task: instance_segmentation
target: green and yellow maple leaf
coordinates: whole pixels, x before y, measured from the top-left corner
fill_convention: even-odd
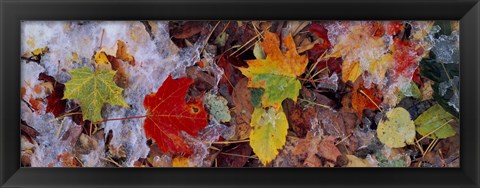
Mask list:
[[[248,68],[239,68],[243,75],[249,78],[248,87],[259,88],[263,88],[265,91],[262,97],[262,107],[273,107],[277,110],[279,109],[283,100],[290,97],[295,102],[301,88],[301,83],[297,80],[297,76],[301,75],[305,70],[305,68],[308,63],[308,59],[306,55],[299,55],[296,50],[295,44],[291,35],[284,38],[284,45],[287,50],[284,54],[280,49],[280,42],[276,34],[268,32],[266,32],[264,41],[261,44],[267,58],[263,59],[247,60]]]
[[[253,150],[263,164],[265,165],[272,161],[279,154],[278,150],[282,148],[286,141],[287,132],[288,128],[288,122],[285,113],[280,109],[277,113],[273,108],[269,108],[266,110],[262,108],[255,108],[252,115],[251,124],[252,130],[250,134],[250,144]]]
[[[65,91],[63,99],[74,99],[79,100],[82,111],[83,119],[92,121],[93,122],[97,122],[102,120],[101,113],[102,106],[106,103],[127,107],[129,107],[122,96],[123,89],[119,87],[114,83],[113,78],[116,72],[117,71],[100,71],[92,72],[87,66],[82,68],[78,68],[70,71],[69,72],[73,78],[65,84]]]

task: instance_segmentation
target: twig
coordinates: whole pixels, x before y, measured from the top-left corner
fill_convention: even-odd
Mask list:
[[[240,143],[249,142],[250,140],[248,139],[246,140],[242,140],[226,141],[210,142],[212,144],[227,144]]]
[[[258,157],[250,156],[235,154],[227,153],[223,152],[220,152],[220,154],[234,156],[239,157],[250,158],[254,159],[258,159]]]
[[[422,157],[425,153],[422,147],[419,143],[417,139],[415,137],[415,143],[417,147],[420,151],[422,155]]]
[[[326,108],[331,109],[331,107],[326,105],[321,104],[308,100],[300,98],[299,99],[300,101],[309,103],[310,104],[315,105]]]
[[[123,120],[135,119],[140,118],[145,118],[149,116],[146,115],[142,115],[144,116],[134,116],[122,118],[118,118],[106,119],[92,123],[94,124],[98,124],[110,121]]]
[[[248,47],[246,48],[235,56],[236,57],[238,57],[250,49],[256,44],[254,43],[253,43]]]
[[[102,29],[102,33],[100,43],[100,48],[101,50],[102,46],[104,35],[104,29]]]
[[[335,147],[336,146],[340,144],[345,141],[353,135],[351,132],[350,134],[339,141],[340,142],[335,143]]]
[[[63,121],[60,122],[60,127],[58,129],[56,133],[56,138],[59,138],[60,133],[63,127]]]
[[[426,154],[431,151],[432,151],[436,143],[438,142],[439,138],[434,139],[431,143],[430,143],[425,152],[425,154]]]
[[[55,119],[55,120],[59,120],[65,117],[73,115],[78,115],[83,113],[79,112],[73,112],[71,113],[66,113],[56,118]]]
[[[323,58],[326,53],[326,51],[318,58],[317,58],[316,62],[311,66],[307,74],[306,73],[306,78],[309,77],[311,78],[310,75],[314,69]]]
[[[380,112],[383,112],[381,108],[373,101],[374,100],[370,98],[363,90],[359,89],[359,92],[369,99],[371,103],[372,103],[378,108]]]
[[[231,54],[229,55],[232,56],[238,52],[244,47],[249,44],[249,43],[253,41],[264,33],[264,31],[262,31],[262,32],[258,34],[251,39],[241,46],[235,51]]]
[[[81,167],[84,167],[84,165],[82,161],[75,155],[74,158],[80,163]]]
[[[101,159],[112,163],[116,165],[118,167],[123,167],[115,161],[110,157],[107,158],[101,157]]]
[[[218,21],[212,30],[207,37],[205,41],[205,44],[203,46],[201,51],[200,52],[201,55],[205,49],[205,48],[208,43],[208,41],[213,33],[217,27],[219,25],[220,21]]]
[[[450,119],[450,120],[446,122],[440,126],[428,133],[422,137],[417,141],[417,143],[420,142],[420,141],[434,133],[440,129],[444,126],[448,124],[450,122],[454,120],[455,119]]]

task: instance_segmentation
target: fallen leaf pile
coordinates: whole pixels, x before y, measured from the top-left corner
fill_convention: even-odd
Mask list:
[[[23,21],[21,66],[22,70],[21,99],[21,166],[44,167],[459,167],[459,126],[459,30],[457,21],[133,21],[97,22],[89,21],[71,22]]]

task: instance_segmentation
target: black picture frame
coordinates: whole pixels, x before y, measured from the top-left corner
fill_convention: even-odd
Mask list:
[[[335,0],[175,0],[163,0],[159,1],[147,0],[114,0],[0,0],[0,56],[1,60],[0,67],[0,187],[174,187],[327,187],[479,187],[480,151],[479,143],[480,53],[480,4],[478,0]],[[413,168],[364,168],[360,169],[342,168],[246,168],[239,169],[225,168],[216,169],[212,168],[82,168],[20,168],[20,62],[20,20],[218,20],[389,20],[393,19],[408,20],[461,20],[460,38],[461,68],[460,91],[461,119],[461,168]]]

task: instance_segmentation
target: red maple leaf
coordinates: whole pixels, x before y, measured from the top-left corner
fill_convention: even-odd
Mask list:
[[[57,82],[54,77],[44,74],[46,73],[41,73],[39,76],[39,80],[42,80],[48,82],[52,82],[53,87],[53,91],[50,95],[46,97],[47,101],[47,104],[46,111],[49,112],[53,113],[55,117],[57,117],[65,112],[67,99],[62,99],[64,95],[64,92],[65,88],[64,84]]]
[[[193,82],[193,80],[185,77],[174,80],[170,75],[164,82],[157,92],[146,96],[145,95],[144,104],[147,110],[147,116],[144,123],[145,131],[147,138],[153,138],[157,143],[160,149],[166,153],[180,153],[191,154],[191,150],[181,134],[182,131],[193,136],[197,136],[199,131],[207,125],[207,113],[199,99],[189,102],[185,102],[185,96],[188,91],[189,87]]]
[[[387,34],[390,35],[395,35],[399,33],[403,28],[404,27],[402,23],[399,21],[391,21],[393,22],[389,22],[387,26]]]
[[[328,31],[324,26],[324,25],[318,23],[314,23],[309,27],[309,31],[313,33],[318,37],[322,39],[324,41],[320,44],[315,44],[313,48],[307,51],[308,58],[314,62],[331,47],[331,44],[328,38]]]
[[[397,78],[401,75],[405,77],[406,78],[412,78],[413,74],[415,70],[418,66],[419,61],[419,57],[421,57],[423,53],[423,48],[419,47],[419,48],[413,43],[407,40],[406,41],[402,41],[402,40],[398,38],[394,38],[394,55],[395,63],[393,69],[394,67],[395,73],[395,78]]]

